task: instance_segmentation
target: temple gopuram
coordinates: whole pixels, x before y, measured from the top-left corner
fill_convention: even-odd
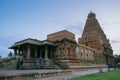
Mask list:
[[[64,30],[50,34],[47,35],[47,39],[42,41],[35,39],[30,38],[20,41],[17,42],[10,47],[8,48],[14,50],[14,56],[3,59],[0,60],[0,68],[3,69],[70,69],[72,70],[77,69],[90,68],[109,67],[114,65],[113,51],[109,41],[106,36],[99,23],[94,12],[90,12],[87,17],[87,18],[82,35],[78,40],[78,43],[75,39],[75,34],[72,33],[72,32],[65,30]]]

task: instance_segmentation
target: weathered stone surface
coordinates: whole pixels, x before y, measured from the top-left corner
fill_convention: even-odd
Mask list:
[[[71,71],[65,70],[56,70],[52,69],[50,70],[18,70],[20,71],[16,70],[2,70],[0,73],[0,80],[33,80],[45,78],[49,77],[62,76],[71,74]]]
[[[82,44],[91,48],[95,49],[99,51],[98,56],[95,56],[95,58],[103,57],[99,60],[105,60],[106,58],[106,64],[114,64],[113,57],[113,51],[109,41],[106,37],[106,36],[100,25],[97,20],[96,17],[95,13],[90,12],[88,15],[88,17],[83,31],[82,36],[82,37],[78,39],[78,43],[81,44]]]

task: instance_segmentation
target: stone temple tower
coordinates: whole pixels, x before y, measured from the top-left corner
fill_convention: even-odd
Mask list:
[[[109,63],[113,63],[113,51],[111,46],[109,42],[109,39],[107,39],[105,34],[102,29],[97,19],[96,18],[96,14],[92,12],[90,12],[87,17],[86,23],[84,27],[83,34],[82,32],[82,37],[78,39],[78,44],[82,44],[86,46],[90,47],[99,51],[105,55],[107,64]]]

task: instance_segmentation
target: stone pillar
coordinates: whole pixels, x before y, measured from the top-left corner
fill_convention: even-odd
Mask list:
[[[24,55],[24,51],[22,47],[21,52],[21,57],[25,56]]]
[[[26,58],[26,52],[24,48],[23,49],[23,58]]]
[[[31,58],[31,50],[29,45],[27,48],[27,58]]]
[[[37,59],[37,48],[35,48],[35,59]]]
[[[18,55],[17,54],[17,49],[14,49],[14,56]]]
[[[62,55],[61,58],[68,58],[69,54],[69,51],[67,45],[64,50],[62,49],[63,52],[61,53],[65,53],[63,54],[65,55],[59,54]]]
[[[18,54],[20,57],[20,49],[18,49]]]
[[[40,56],[38,56],[42,58],[42,49],[40,49],[40,54],[39,52]]]
[[[52,60],[53,56],[53,50],[51,48],[50,53],[50,57]]]
[[[53,48],[52,58],[55,58],[55,52],[56,52],[55,48]]]
[[[83,52],[83,60],[85,60],[85,52]]]
[[[49,47],[45,46],[45,59],[48,59],[48,48]]]

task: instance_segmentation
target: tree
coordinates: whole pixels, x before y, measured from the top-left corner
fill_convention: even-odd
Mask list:
[[[114,54],[115,64],[120,63],[120,53],[119,55],[115,54],[115,56]]]
[[[13,55],[11,51],[8,55],[8,57],[13,57]]]

